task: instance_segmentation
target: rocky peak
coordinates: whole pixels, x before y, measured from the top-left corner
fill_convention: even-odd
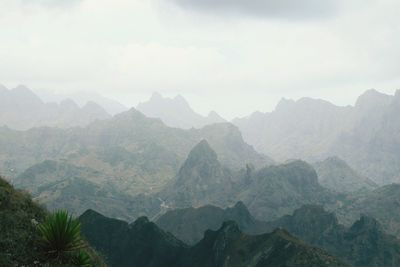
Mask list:
[[[190,168],[197,165],[214,165],[218,160],[217,154],[215,152],[210,146],[208,142],[204,139],[198,143],[190,152],[183,166],[183,168]]]

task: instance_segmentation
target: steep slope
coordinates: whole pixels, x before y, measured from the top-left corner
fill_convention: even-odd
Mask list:
[[[238,202],[235,206],[224,209],[214,206],[208,205],[197,208],[192,208],[178,209],[169,211],[157,219],[155,222],[160,228],[171,233],[179,239],[188,244],[194,244],[201,240],[205,231],[209,229],[212,230],[218,230],[218,229],[224,221],[235,221],[241,230],[247,233],[262,233],[266,223],[256,220],[249,212],[242,202]]]
[[[319,183],[326,188],[342,193],[347,193],[361,191],[367,191],[372,190],[378,187],[376,183],[369,179],[360,175],[354,170],[344,161],[336,157],[331,157],[322,161],[312,164],[318,175]]]
[[[362,213],[377,219],[384,229],[389,233],[400,237],[400,184],[392,184],[381,187],[370,192],[355,196],[346,200],[341,208],[337,209],[336,212],[340,221],[347,225],[349,225],[355,221]]]
[[[220,206],[225,206],[231,203],[234,199],[234,186],[232,180],[230,171],[224,168],[218,160],[217,154],[211,148],[206,140],[203,140],[192,149],[179,171],[174,183],[169,186],[160,194],[168,207],[176,208],[195,207],[210,204]]]
[[[206,125],[211,124],[225,122],[225,120],[219,116],[216,112],[211,112],[207,117],[203,117],[203,116],[194,112],[187,102],[183,97],[179,95],[174,98],[166,98],[158,93],[154,93],[151,97],[147,102],[140,103],[137,107],[137,109],[147,116],[154,118],[159,118],[167,125],[171,127],[175,127],[185,129],[196,128],[200,128]]]
[[[23,192],[15,190],[13,187],[0,177],[0,266],[8,267],[15,266],[63,266],[57,265],[49,265],[49,259],[40,248],[41,239],[35,224],[43,222],[48,212],[31,200],[29,195]],[[88,247],[84,249],[93,256],[96,266],[100,267],[105,265],[92,249]],[[71,265],[64,265],[67,267]]]
[[[31,90],[21,85],[11,90],[4,88],[0,92],[0,126],[7,126],[14,129],[25,130],[34,127],[45,126],[65,128],[79,126],[85,126],[94,121],[110,118],[110,116],[104,109],[94,102],[89,102],[81,108],[71,100],[65,100],[59,103],[45,103],[35,94]]]
[[[235,222],[226,222],[216,231],[208,230],[201,241],[193,247],[188,247],[171,235],[161,230],[153,223],[144,218],[140,218],[131,225],[124,222],[107,218],[93,211],[87,211],[80,217],[84,233],[91,245],[102,251],[109,260],[110,266],[138,266],[145,267],[149,266],[202,267],[209,267],[264,266],[276,267],[281,266],[316,266],[320,267],[329,266],[347,266],[321,250],[308,246],[284,231],[278,230],[272,233],[258,236],[249,236],[242,234]]]
[[[332,156],[337,156],[346,161],[352,167],[363,176],[371,178],[375,182],[381,185],[399,181],[400,163],[400,155],[399,151],[400,137],[398,133],[400,129],[400,121],[398,115],[400,111],[400,91],[396,92],[394,96],[382,94],[374,90],[369,90],[359,97],[355,106],[342,107],[336,106],[328,102],[316,99],[303,98],[297,101],[282,100],[272,113],[256,113],[248,117],[234,120],[233,123],[238,126],[243,134],[245,140],[259,151],[267,153],[276,159],[282,161],[293,158],[297,158],[312,162],[319,161]]]
[[[320,247],[324,249],[333,255],[344,260],[353,266],[365,267],[369,266],[374,267],[392,267],[399,266],[400,262],[400,241],[393,236],[386,234],[381,228],[378,222],[374,218],[363,216],[359,218],[349,229],[339,224],[336,217],[333,213],[325,212],[321,206],[305,206],[297,210],[291,215],[285,216],[273,222],[269,223],[269,231],[278,227],[286,229],[292,234],[313,245]]]
[[[163,267],[178,266],[179,257],[187,250],[187,246],[183,243],[175,238],[170,234],[163,231],[145,217],[141,217],[131,224],[119,220],[107,218],[91,209],[81,215],[79,219],[82,225],[82,230],[83,234],[91,245],[104,254],[110,266],[127,267],[132,267],[136,266],[145,267]]]
[[[285,164],[267,167],[251,174],[251,182],[239,195],[238,199],[244,202],[254,216],[259,219],[267,221],[275,219],[286,214],[290,214],[296,209],[305,204],[319,204],[334,205],[339,196],[320,186],[315,170],[308,164],[302,161],[294,161]]]

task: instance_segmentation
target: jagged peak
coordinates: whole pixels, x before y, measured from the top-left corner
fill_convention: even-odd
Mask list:
[[[150,220],[147,218],[149,217],[143,216],[141,217],[140,217],[133,222],[133,227],[141,227],[150,223]]]
[[[360,219],[355,222],[354,223],[351,227],[350,230],[350,232],[354,233],[367,232],[365,231],[372,232],[378,232],[382,231],[382,228],[380,224],[376,219],[365,214],[361,214]]]
[[[204,139],[202,139],[190,152],[187,159],[188,162],[202,161],[206,160],[207,161],[217,161],[218,159],[216,152],[212,149],[208,142]]]

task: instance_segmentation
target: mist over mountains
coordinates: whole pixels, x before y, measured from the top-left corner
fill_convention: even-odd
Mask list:
[[[316,99],[304,98],[297,101],[283,99],[273,112],[267,113],[256,112],[248,117],[234,120],[233,123],[239,127],[245,140],[259,151],[266,153],[278,161],[294,158],[300,158],[311,162],[323,160],[328,157],[337,156],[344,160],[361,174],[372,179],[379,184],[385,184],[398,181],[400,157],[398,146],[400,140],[397,134],[399,130],[399,120],[397,115],[400,108],[400,91],[396,92],[394,96],[383,94],[375,90],[368,90],[358,98],[355,106],[340,107],[325,101]]]
[[[246,266],[250,264],[254,266],[375,266],[395,267],[400,263],[400,215],[400,190],[397,173],[400,154],[397,149],[400,127],[396,114],[400,111],[399,92],[394,97],[371,90],[360,96],[355,106],[339,107],[322,100],[304,98],[297,101],[282,100],[272,113],[255,113],[248,117],[227,122],[215,113],[205,117],[194,112],[183,97],[166,98],[154,93],[149,101],[112,116],[98,104],[90,102],[81,107],[72,100],[50,103],[45,102],[26,87],[20,86],[11,90],[3,87],[0,91],[0,171],[16,188],[27,191],[35,201],[46,206],[50,211],[64,209],[80,217],[84,232],[91,246],[104,253],[110,266],[131,266],[132,262],[140,262],[141,266]]]
[[[44,102],[32,91],[28,88],[22,85],[10,90],[0,84],[0,125],[9,127],[18,130],[26,130],[35,127],[47,126],[50,127],[67,128],[81,126],[86,126],[96,120],[103,120],[111,117],[103,107],[92,101],[88,102],[81,107],[70,99],[64,99],[58,103],[54,102]]]
[[[179,95],[174,98],[167,98],[158,93],[153,93],[150,99],[146,102],[139,103],[137,109],[145,115],[149,117],[160,118],[167,126],[181,128],[185,129],[196,128],[200,128],[206,125],[217,123],[226,122],[226,120],[221,117],[214,111],[210,112],[207,117],[205,117],[193,111],[186,100],[181,96]]]

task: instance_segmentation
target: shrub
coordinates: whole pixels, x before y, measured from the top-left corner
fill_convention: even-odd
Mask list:
[[[60,258],[65,257],[68,253],[75,252],[84,247],[84,244],[81,238],[80,231],[80,224],[78,220],[69,215],[67,211],[61,210],[49,215],[42,224],[38,225],[38,229],[40,234],[42,238],[42,245],[45,252],[49,257]]]

